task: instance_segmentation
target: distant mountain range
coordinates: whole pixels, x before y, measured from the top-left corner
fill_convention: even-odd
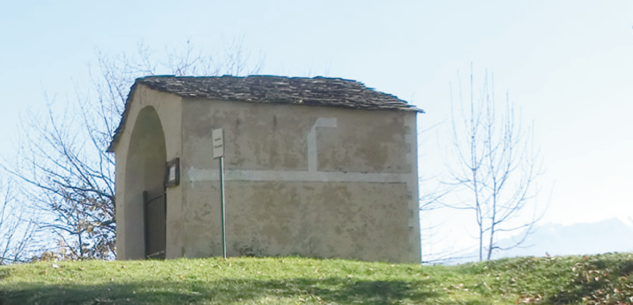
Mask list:
[[[521,256],[531,256],[560,255],[573,255],[596,254],[610,252],[633,252],[633,219],[626,219],[612,218],[594,223],[581,223],[569,225],[547,224],[537,226],[533,232],[520,247],[515,248],[493,254],[493,259]],[[475,250],[463,256],[469,258],[451,259],[446,263],[453,264],[474,261],[478,260],[478,251]],[[501,247],[514,244],[513,240],[509,238],[497,242]]]

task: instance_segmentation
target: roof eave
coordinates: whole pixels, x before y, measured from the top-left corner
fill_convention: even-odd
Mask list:
[[[116,147],[119,141],[124,128],[125,128],[127,118],[130,107],[131,100],[134,94],[137,85],[137,81],[135,81],[131,88],[125,103],[124,110],[121,116],[121,120],[119,124],[115,130],[113,135],[112,140],[106,151],[111,153],[115,152]]]

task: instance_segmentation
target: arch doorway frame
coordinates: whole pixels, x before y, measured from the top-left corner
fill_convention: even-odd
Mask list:
[[[124,208],[125,208],[123,232],[125,236],[125,259],[142,259],[153,258],[164,259],[166,251],[167,198],[166,193],[166,171],[167,157],[165,135],[159,114],[153,106],[149,105],[142,108],[137,114],[129,141],[129,145],[126,158]]]

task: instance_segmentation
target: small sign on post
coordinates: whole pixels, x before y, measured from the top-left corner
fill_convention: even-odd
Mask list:
[[[224,156],[224,146],[223,133],[223,129],[215,129],[212,131],[213,147],[213,158],[215,159],[220,158]]]
[[[222,247],[223,251],[223,258],[226,259],[227,258],[226,251],[226,243],[225,220],[225,206],[224,183],[224,167],[223,163],[224,155],[224,150],[223,129],[212,129],[213,151],[213,159],[219,159],[219,171],[221,206]]]

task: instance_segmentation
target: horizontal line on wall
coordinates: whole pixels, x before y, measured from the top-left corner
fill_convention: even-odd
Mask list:
[[[295,182],[360,182],[383,183],[405,183],[410,182],[412,178],[411,174],[403,173],[371,173],[349,172],[320,172],[298,171],[275,171],[253,170],[225,170],[224,177],[226,181],[272,181]],[[193,182],[206,181],[219,181],[219,171],[216,169],[198,169],[191,167],[187,171],[188,179]]]

